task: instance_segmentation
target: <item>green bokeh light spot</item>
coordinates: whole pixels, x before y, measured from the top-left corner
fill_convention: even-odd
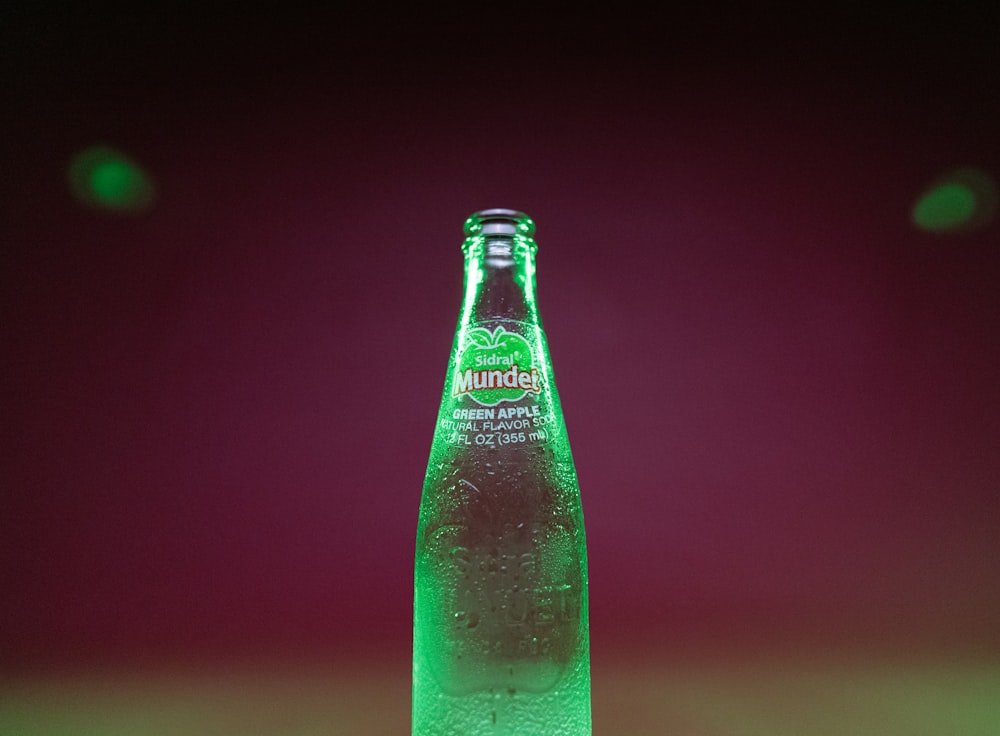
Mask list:
[[[927,232],[940,233],[964,232],[983,228],[992,222],[997,212],[998,188],[994,179],[984,171],[970,167],[966,167],[954,171],[933,183],[917,200],[912,211],[912,220],[915,226]]]
[[[143,212],[151,206],[155,191],[151,179],[141,167],[121,152],[107,146],[93,146],[82,151],[74,157],[69,170],[69,182],[74,195],[82,203],[101,209],[120,212]]]
[[[946,183],[935,188],[923,196],[916,204],[913,215],[917,226],[927,230],[948,230],[968,222],[975,213],[977,205],[976,193],[962,183]]]

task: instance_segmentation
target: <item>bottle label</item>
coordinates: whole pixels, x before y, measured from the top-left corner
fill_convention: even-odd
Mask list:
[[[449,444],[476,447],[532,446],[548,442],[556,425],[552,413],[550,393],[541,349],[524,336],[531,334],[530,326],[519,323],[506,323],[506,325],[479,325],[467,330],[455,360],[439,422],[439,432]]]
[[[506,330],[498,325],[492,332],[484,327],[476,327],[469,331],[467,345],[458,358],[452,393],[456,397],[466,395],[479,405],[490,407],[506,402],[517,402],[529,393],[538,394],[542,391],[541,374],[535,365],[530,345],[521,335]]]

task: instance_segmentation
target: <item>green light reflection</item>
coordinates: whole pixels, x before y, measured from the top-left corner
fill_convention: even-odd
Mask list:
[[[110,211],[134,213],[146,211],[153,202],[155,191],[151,178],[140,166],[120,151],[108,146],[100,145],[87,148],[77,154],[71,162],[68,173],[71,190],[78,201],[89,206]]]
[[[912,221],[915,226],[924,231],[935,233],[964,232],[982,228],[991,223],[996,215],[998,199],[998,187],[993,178],[986,172],[973,168],[963,168],[952,172],[932,184],[919,198],[913,206]]]

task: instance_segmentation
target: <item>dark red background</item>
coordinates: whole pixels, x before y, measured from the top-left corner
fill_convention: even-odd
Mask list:
[[[594,653],[629,647],[804,645],[996,650],[1000,597],[997,531],[1000,466],[1000,259],[997,224],[972,233],[930,235],[913,227],[910,209],[934,179],[963,164],[1000,172],[998,13],[848,9],[672,11],[651,19],[572,7],[548,16],[517,8],[402,11],[371,6],[362,11],[201,13],[143,8],[122,16],[5,11],[0,208],[0,329],[2,333],[2,662],[11,666],[91,660],[380,651],[408,658],[413,537],[421,483],[460,296],[462,220],[475,209],[513,206],[537,221],[539,294],[578,468],[588,522]],[[158,189],[153,208],[135,216],[101,212],[75,202],[65,180],[73,154],[97,142],[117,146],[146,168]]]

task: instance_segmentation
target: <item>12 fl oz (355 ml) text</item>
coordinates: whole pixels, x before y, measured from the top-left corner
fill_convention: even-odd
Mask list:
[[[497,447],[534,442],[544,442],[548,437],[544,429],[539,428],[533,431],[525,432],[487,432],[465,433],[455,432],[448,436],[447,441],[452,444],[485,447]]]

